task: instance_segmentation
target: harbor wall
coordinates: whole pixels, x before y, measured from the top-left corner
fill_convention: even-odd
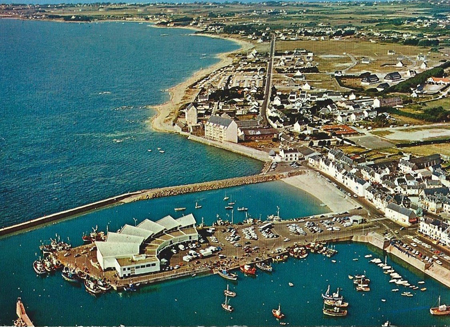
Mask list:
[[[190,184],[146,190],[137,191],[120,195],[60,212],[38,218],[11,226],[5,227],[0,229],[0,236],[2,236],[26,230],[53,222],[79,215],[95,210],[114,205],[149,199],[172,196],[190,193],[212,190],[259,183],[274,181],[293,176],[306,173],[302,170],[292,172],[256,175],[219,180],[207,182]]]
[[[207,145],[212,146],[219,148],[242,155],[258,160],[266,162],[269,161],[273,161],[270,157],[267,152],[262,151],[235,143],[225,142],[220,142],[193,135],[186,133],[182,134],[183,135],[188,136],[188,139],[194,141]]]
[[[198,183],[168,187],[146,190],[139,192],[139,194],[125,198],[121,202],[125,203],[156,198],[180,195],[190,193],[221,189],[238,186],[254,184],[274,181],[289,177],[306,173],[305,169],[297,171],[283,173],[265,174],[241,177]]]
[[[415,257],[410,255],[404,251],[390,244],[388,240],[380,241],[385,238],[377,233],[370,233],[366,235],[357,235],[353,236],[352,241],[357,242],[368,243],[387,252],[400,259],[409,265],[417,269],[422,272],[426,275],[438,281],[444,285],[450,288],[450,270],[447,269],[439,265],[433,263],[431,266],[422,261]]]
[[[99,201],[81,206],[75,208],[52,214],[21,223],[11,226],[5,227],[0,229],[0,236],[6,235],[20,231],[29,229],[37,226],[41,226],[49,223],[67,218],[91,211],[106,207],[112,205],[120,203],[120,201],[131,196],[135,196],[141,192],[131,192],[133,193],[128,193],[109,198]]]

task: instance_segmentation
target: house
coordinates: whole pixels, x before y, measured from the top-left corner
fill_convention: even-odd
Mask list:
[[[389,73],[384,76],[384,80],[389,81],[398,81],[402,79],[401,75],[399,74],[401,73],[396,72],[392,72],[390,73]]]
[[[373,106],[374,108],[387,107],[394,107],[400,105],[404,104],[403,103],[402,99],[399,97],[393,97],[389,98],[375,98],[373,102]]]
[[[221,142],[229,142],[238,143],[238,129],[237,125],[235,121],[231,119],[219,116],[211,116],[205,125],[205,137],[209,139]]]
[[[361,83],[364,84],[373,84],[379,82],[379,80],[378,76],[374,74],[369,74],[371,75],[366,76],[361,79]]]
[[[450,84],[450,80],[449,78],[437,77],[431,77],[427,79],[427,83],[429,84],[438,85],[448,85]]]
[[[422,218],[419,223],[419,227],[418,232],[446,246],[450,246],[450,226],[448,222],[442,221],[437,219],[429,218]]]
[[[302,156],[300,152],[298,150],[294,149],[285,149],[281,148],[279,153],[276,157],[275,160],[278,161],[289,162],[293,162],[297,161],[302,158]]]
[[[191,103],[186,107],[185,112],[186,122],[188,126],[196,125],[198,122],[198,111],[196,107]]]
[[[414,223],[417,223],[418,220],[416,215],[414,211],[412,210],[396,204],[394,203],[389,203],[385,209],[385,216],[390,219],[397,223],[398,223],[404,226],[409,226]]]
[[[377,87],[377,91],[381,92],[387,89],[388,87],[389,89],[389,84],[385,82],[380,84]]]

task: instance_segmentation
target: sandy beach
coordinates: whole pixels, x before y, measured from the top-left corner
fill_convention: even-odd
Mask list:
[[[196,72],[186,80],[168,90],[170,95],[170,100],[163,104],[150,107],[158,112],[153,116],[150,122],[154,130],[162,132],[176,132],[173,123],[177,109],[183,104],[193,101],[197,94],[194,92],[186,92],[191,85],[215,71],[232,63],[233,59],[231,54],[238,52],[247,50],[253,47],[252,43],[241,40],[230,38],[225,38],[240,45],[240,49],[230,52],[217,55],[220,60],[219,62],[211,66]],[[220,37],[215,35],[203,34],[197,34],[201,36],[214,37]]]
[[[308,193],[319,199],[323,203],[333,212],[344,212],[359,206],[359,204],[339,190],[318,173],[313,171],[309,171],[304,174],[283,179],[283,181]]]

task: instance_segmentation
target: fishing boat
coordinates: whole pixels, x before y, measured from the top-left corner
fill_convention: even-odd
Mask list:
[[[227,287],[224,291],[224,294],[229,297],[235,297],[237,295],[236,292],[231,291],[229,290],[229,286],[227,283]]]
[[[256,262],[256,267],[261,270],[268,272],[272,272],[273,271],[273,267],[271,265],[267,264],[264,262],[258,262],[257,264]]]
[[[222,307],[225,311],[230,312],[234,311],[234,309],[229,303],[227,295],[225,295],[225,302],[221,304]]]
[[[33,268],[35,272],[39,275],[43,275],[47,274],[47,271],[46,271],[43,263],[42,260],[35,260],[33,263]]]
[[[82,238],[83,242],[86,244],[92,243],[96,241],[105,241],[105,233],[102,231],[99,232],[98,230],[98,226],[92,228],[92,230],[94,230],[87,235],[83,235]]]
[[[199,205],[196,201],[195,208],[195,209],[199,209],[202,208],[202,205]]]
[[[239,207],[238,206],[237,211],[248,211],[248,208],[244,207]]]
[[[246,264],[242,266],[240,266],[241,273],[242,272],[247,275],[256,275],[256,268],[251,266],[252,265]]]
[[[282,319],[286,316],[281,312],[281,308],[280,303],[278,309],[272,309],[272,313],[275,318],[280,319]]]
[[[86,280],[87,276],[88,277],[86,273],[84,271],[80,270],[78,270],[77,275],[77,277],[81,280]]]
[[[348,302],[345,302],[341,300],[324,300],[324,304],[331,307],[347,308],[349,304]]]
[[[101,290],[105,292],[109,291],[112,287],[107,281],[101,279],[97,281],[97,285]]]
[[[131,283],[127,286],[124,286],[124,290],[128,292],[136,292],[140,283],[135,283],[137,284]]]
[[[277,255],[276,257],[272,258],[273,262],[283,262],[287,261],[288,257],[288,255]]]
[[[229,206],[225,206],[226,211],[227,210],[229,210],[233,209],[233,206],[227,205]]]
[[[443,316],[444,315],[450,315],[450,306],[444,305],[446,304],[441,304],[440,300],[440,296],[439,295],[438,302],[438,306],[436,307],[431,307],[430,310],[430,314],[433,315]]]
[[[183,211],[187,209],[184,207],[176,207],[178,208],[174,208],[174,209],[176,212],[181,211]]]
[[[98,287],[97,283],[89,279],[86,279],[84,282],[85,288],[87,292],[91,294],[96,295],[100,294],[103,291]]]
[[[366,285],[362,284],[360,284],[356,286],[356,291],[359,291],[366,292],[370,291],[370,287]]]
[[[219,276],[220,276],[225,279],[234,281],[238,279],[238,278],[237,274],[230,272],[225,269],[218,271]]]
[[[324,306],[323,310],[323,314],[330,316],[337,317],[343,317],[347,315],[347,311],[348,310],[337,307],[328,308]]]
[[[328,285],[327,292],[326,290],[325,294],[322,294],[322,298],[325,300],[343,300],[343,296],[339,294],[339,288],[337,288],[337,292],[330,295],[330,285]]]
[[[67,281],[73,283],[78,283],[79,281],[79,280],[76,273],[69,269],[70,268],[64,267],[62,272],[61,273],[62,277]]]
[[[419,290],[423,292],[427,290],[427,288],[421,288],[421,289]]]

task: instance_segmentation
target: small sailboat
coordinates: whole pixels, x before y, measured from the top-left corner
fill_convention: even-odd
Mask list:
[[[281,308],[280,303],[278,309],[272,309],[272,313],[275,318],[278,319],[282,319],[286,316],[281,312]]]
[[[195,207],[195,209],[199,209],[202,208],[202,205],[199,205],[198,202],[196,202]]]
[[[226,193],[223,199],[225,201],[229,200],[229,196],[227,196]]]
[[[187,209],[184,207],[177,207],[179,208],[174,208],[175,211],[183,211]]]
[[[225,295],[225,302],[221,304],[223,309],[228,312],[230,312],[234,311],[234,309],[229,303],[229,301],[227,295]]]
[[[235,297],[237,295],[236,292],[231,291],[229,290],[229,286],[227,283],[227,287],[225,291],[224,289],[224,294],[229,297]]]

